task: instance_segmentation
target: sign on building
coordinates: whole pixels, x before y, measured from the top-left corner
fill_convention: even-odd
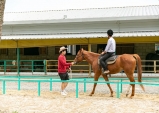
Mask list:
[[[158,50],[159,52],[159,43],[158,43],[156,44],[155,45],[155,51],[157,51]]]

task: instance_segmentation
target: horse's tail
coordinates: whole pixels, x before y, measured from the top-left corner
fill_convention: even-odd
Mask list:
[[[141,81],[142,77],[142,73],[141,60],[139,55],[135,54],[133,56],[135,57],[137,65],[138,78],[138,82],[142,82],[142,79]],[[145,91],[145,89],[143,85],[141,83],[140,85],[143,91]]]

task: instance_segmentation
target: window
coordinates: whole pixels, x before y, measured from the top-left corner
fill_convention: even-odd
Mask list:
[[[8,49],[0,49],[0,54],[3,55],[8,55]]]
[[[97,47],[97,53],[101,54],[102,52],[102,50],[103,52],[106,46],[106,44],[98,44]]]
[[[83,48],[83,49],[88,51],[88,45],[76,45],[76,55],[78,51],[82,48]]]
[[[48,47],[35,47],[37,48],[33,47],[35,48],[20,48],[20,54],[23,55],[47,55],[48,53]],[[16,55],[17,53],[17,48],[16,50]],[[35,53],[34,54],[34,52],[35,52]]]
[[[88,51],[88,45],[80,45],[80,50],[82,48],[87,51]]]
[[[61,46],[55,46],[55,54],[59,54],[59,50]]]
[[[19,48],[21,56],[22,55],[24,55],[24,48]],[[17,53],[17,48],[16,50],[16,55]]]
[[[125,53],[128,54],[134,54],[134,44],[117,44],[116,47],[116,55],[125,54]],[[102,51],[103,50],[105,49],[106,45],[107,44],[98,44],[97,47],[97,53],[99,53],[99,55]]]
[[[155,51],[157,51],[158,50],[159,52],[159,43],[156,43],[155,46]]]
[[[155,46],[155,51],[158,55],[159,53],[159,43],[156,43]]]
[[[59,51],[61,46],[55,46],[55,54],[59,54]],[[69,54],[68,51],[66,51],[66,55],[72,55],[71,51]],[[69,48],[67,46],[64,47]]]
[[[117,56],[118,55],[123,54],[134,54],[134,44],[117,44],[116,51]]]
[[[34,47],[32,48],[24,48],[24,55],[39,55],[39,47]]]

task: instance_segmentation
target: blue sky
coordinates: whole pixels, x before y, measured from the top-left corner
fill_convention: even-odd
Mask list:
[[[97,8],[110,7],[114,7],[131,6],[135,6],[152,5],[159,5],[159,0],[6,0],[5,11],[6,12],[17,12],[30,11],[34,11],[51,10],[55,10],[70,9],[74,9],[91,8]]]

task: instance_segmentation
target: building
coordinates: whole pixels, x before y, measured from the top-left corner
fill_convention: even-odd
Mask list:
[[[107,40],[106,30],[111,29],[115,32],[114,37],[117,43],[117,54],[130,53],[136,53],[140,55],[142,59],[145,59],[146,54],[151,52],[155,52],[155,44],[157,45],[159,42],[159,5],[155,5],[153,6],[141,6],[133,7],[135,6],[123,7],[97,8],[85,9],[81,9],[73,10],[75,9],[61,10],[40,11],[22,12],[9,12],[4,14],[4,23],[2,27],[2,38],[0,46],[0,59],[17,59],[16,48],[20,48],[20,59],[29,59],[33,60],[38,59],[57,59],[58,53],[58,46],[65,45],[72,48],[71,53],[73,52],[73,55],[69,55],[67,59],[74,59],[75,49],[79,49],[79,46],[76,47],[75,45],[81,45],[85,48],[95,52],[98,52],[99,47],[100,48],[104,46],[98,44],[106,44]],[[30,49],[23,49],[29,47],[35,47],[35,52],[37,49],[39,55],[27,55],[33,53],[27,53]],[[31,49],[33,52],[33,48]]]

